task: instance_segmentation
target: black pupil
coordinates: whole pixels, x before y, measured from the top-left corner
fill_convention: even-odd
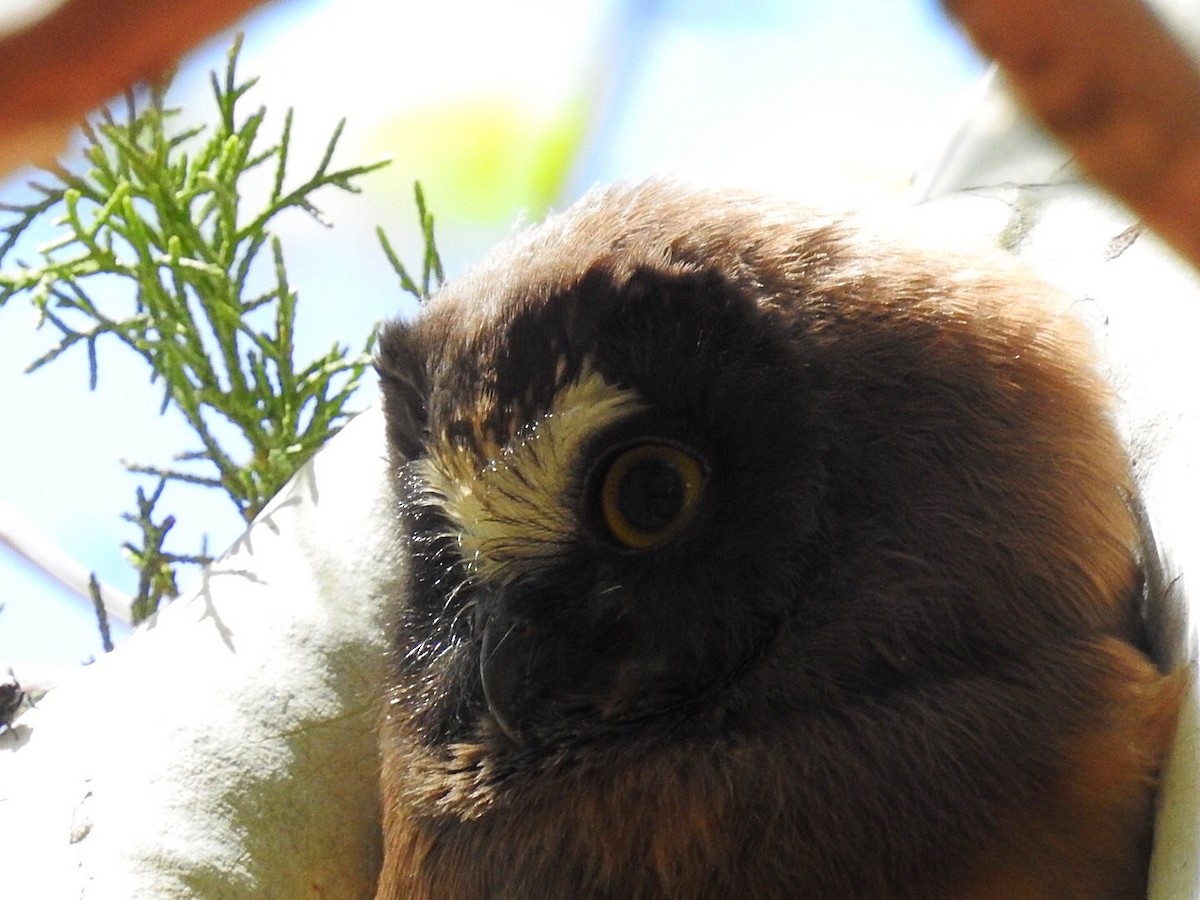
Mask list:
[[[677,468],[667,460],[651,458],[635,462],[625,473],[618,488],[617,505],[622,515],[633,528],[649,534],[657,533],[672,525],[682,509],[685,490],[683,479]]]

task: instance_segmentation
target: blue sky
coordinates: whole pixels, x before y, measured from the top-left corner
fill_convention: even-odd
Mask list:
[[[393,167],[364,181],[362,197],[326,196],[323,207],[336,226],[329,231],[297,214],[280,228],[292,283],[300,291],[300,353],[314,354],[335,340],[359,345],[379,319],[411,312],[374,240],[374,225],[383,224],[408,259],[416,246],[410,182],[424,179],[451,275],[509,230],[532,200],[522,162],[563,122],[583,112],[579,152],[563,175],[559,204],[595,183],[671,171],[704,183],[744,185],[846,205],[900,196],[914,171],[932,160],[972,97],[983,66],[929,0],[797,0],[612,2],[601,0],[453,0],[395,8],[381,0],[305,1],[272,6],[248,20],[241,71],[262,77],[251,99],[277,111],[293,105],[298,120],[296,171],[315,162],[327,133],[340,116],[350,120],[337,159],[346,165],[390,155]],[[192,448],[182,423],[158,412],[159,395],[136,360],[101,346],[99,388],[89,394],[82,353],[27,376],[22,369],[49,345],[49,334],[34,332],[32,310],[18,298],[0,312],[0,498],[91,571],[129,593],[136,579],[118,548],[133,535],[119,515],[132,506],[135,481],[119,460],[166,463],[173,453]],[[0,548],[0,661],[77,662],[101,652],[92,617],[82,605]],[[213,493],[179,490],[169,503],[178,518],[176,551],[195,550],[205,533],[214,551],[233,541],[242,526],[227,501]],[[229,34],[212,41],[186,62],[176,83],[175,102],[207,115],[207,71],[222,67]],[[0,200],[22,196],[23,173],[0,188]],[[483,109],[504,111],[475,131],[470,118]],[[446,163],[447,147],[482,160]],[[471,179],[453,165],[475,166]]]

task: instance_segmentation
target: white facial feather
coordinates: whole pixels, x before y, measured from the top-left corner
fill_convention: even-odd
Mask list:
[[[474,577],[500,585],[551,563],[566,553],[579,530],[582,498],[579,494],[581,456],[589,440],[606,428],[643,407],[636,391],[615,387],[586,365],[580,378],[558,392],[550,409],[523,429],[506,445],[496,449],[481,469],[473,452],[458,446],[439,444],[432,447],[421,469],[433,502],[441,506],[452,524],[464,559]]]

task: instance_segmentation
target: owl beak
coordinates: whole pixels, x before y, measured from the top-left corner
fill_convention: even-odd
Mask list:
[[[476,605],[475,628],[480,640],[480,675],[485,699],[491,714],[504,734],[516,744],[523,743],[520,726],[524,709],[529,702],[536,645],[536,630],[528,620],[513,614],[503,596],[494,596]]]
[[[484,700],[494,721],[505,736],[518,745],[535,745],[562,727],[573,728],[572,722],[579,716],[605,718],[608,707],[625,708],[618,695],[629,690],[616,679],[632,672],[628,658],[629,638],[620,622],[605,624],[584,615],[555,616],[547,612],[547,607],[572,608],[559,592],[527,585],[514,591],[479,589],[474,604],[474,632],[479,648],[479,672]],[[631,680],[641,685],[649,677],[644,674]],[[526,610],[539,611],[533,616],[526,614]]]

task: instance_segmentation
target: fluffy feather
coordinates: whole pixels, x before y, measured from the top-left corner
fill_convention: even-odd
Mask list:
[[[432,301],[415,322],[386,328],[378,357],[396,477],[398,527],[410,554],[396,597],[396,652],[382,752],[386,852],[378,899],[567,898],[1133,898],[1142,891],[1154,775],[1172,731],[1180,678],[1160,673],[1140,647],[1138,538],[1127,462],[1084,338],[1059,297],[1006,261],[910,248],[857,222],[732,194],[702,194],[653,183],[600,191],[507,244]],[[698,513],[676,537],[644,551],[618,546],[596,512],[596,482],[613,453],[642,439],[687,448],[708,472]]]

